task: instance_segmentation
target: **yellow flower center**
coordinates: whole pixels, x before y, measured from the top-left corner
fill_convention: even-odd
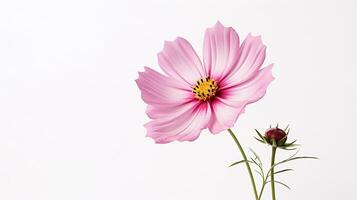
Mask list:
[[[194,93],[196,98],[203,101],[207,101],[213,99],[215,96],[218,90],[218,87],[217,82],[209,77],[205,78],[198,80],[196,85],[192,88],[192,92]]]

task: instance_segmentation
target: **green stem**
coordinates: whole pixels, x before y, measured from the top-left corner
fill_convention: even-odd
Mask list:
[[[277,148],[276,146],[272,146],[271,164],[271,188],[272,196],[272,200],[276,200],[275,189],[274,171],[275,157]]]
[[[268,174],[265,179],[263,181],[261,189],[259,195],[258,199],[260,200],[262,196],[266,183],[268,176]]]
[[[254,178],[251,168],[248,161],[245,153],[242,147],[237,138],[231,129],[227,129],[230,134],[235,142],[241,153],[243,158],[245,161],[246,166],[249,174],[253,189],[255,197],[256,200],[259,200],[258,195]]]

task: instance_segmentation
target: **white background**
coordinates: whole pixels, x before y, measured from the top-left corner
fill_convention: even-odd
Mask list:
[[[277,177],[291,186],[292,191],[278,186],[278,199],[298,200],[303,199],[357,199],[356,186],[356,168],[357,62],[357,22],[356,4],[352,1],[251,1],[209,1],[92,1],[59,1],[1,1],[0,6],[0,199],[5,200],[111,200],[118,199],[187,200],[194,199],[217,200],[253,199],[248,178],[244,166],[228,168],[229,164],[240,159],[240,155],[227,132],[212,136],[205,130],[196,142],[174,143],[166,145],[157,145],[149,138],[145,137],[146,132],[142,125],[149,120],[144,113],[145,107],[134,80],[138,77],[137,72],[147,65],[159,70],[155,54],[162,49],[164,40],[172,40],[179,35],[189,40],[201,56],[203,36],[206,27],[213,26],[219,19],[225,26],[232,26],[239,32],[241,40],[250,32],[261,36],[268,47],[266,64],[275,63],[273,72],[276,79],[262,100],[248,107],[245,114],[240,117],[234,128],[245,148],[253,147],[268,160],[269,148],[253,141],[254,127],[264,131],[271,124],[291,125],[291,138],[298,139],[302,146],[301,154],[319,156],[319,161],[308,160],[298,161],[293,164],[295,172]],[[278,160],[289,155],[278,151]],[[266,193],[263,199],[270,199],[270,194]]]

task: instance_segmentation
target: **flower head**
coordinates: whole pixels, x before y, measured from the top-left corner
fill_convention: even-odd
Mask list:
[[[265,57],[266,46],[262,42],[260,37],[254,37],[250,33],[240,45],[238,34],[232,27],[224,27],[219,21],[215,26],[206,30],[203,47],[203,63],[199,58],[197,54],[188,41],[180,37],[171,42],[165,42],[163,50],[158,55],[158,62],[165,75],[161,74],[150,68],[146,67],[144,72],[139,72],[139,77],[136,81],[141,91],[143,100],[148,104],[146,113],[152,120],[145,125],[148,136],[152,138],[158,143],[166,143],[174,141],[193,141],[199,137],[201,130],[208,128],[211,133],[215,134],[233,126],[240,114],[244,112],[246,105],[257,101],[263,97],[270,82],[274,79],[271,73],[272,65],[262,68]]]

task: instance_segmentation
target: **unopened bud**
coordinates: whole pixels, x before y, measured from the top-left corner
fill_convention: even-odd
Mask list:
[[[266,140],[269,144],[274,144],[274,142],[273,142],[274,140],[277,145],[278,146],[284,145],[287,139],[287,133],[283,130],[279,128],[275,127],[276,128],[271,128],[266,131],[264,136]]]

